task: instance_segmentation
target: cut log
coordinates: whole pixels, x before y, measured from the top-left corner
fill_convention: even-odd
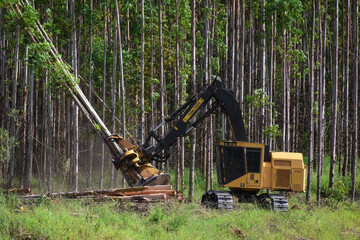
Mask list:
[[[52,198],[60,197],[61,198],[71,198],[92,199],[96,201],[100,201],[106,199],[110,199],[123,201],[140,202],[166,201],[170,199],[177,200],[181,202],[183,201],[182,193],[178,191],[172,190],[172,185],[166,185],[164,186],[160,185],[155,186],[145,186],[133,188],[119,189],[114,189],[95,191],[73,192],[69,192],[51,193],[47,195],[34,195],[22,196],[21,198],[25,200],[34,199],[46,196]]]
[[[9,189],[4,191],[4,193],[8,194],[11,193],[22,195],[32,195],[33,193],[32,194],[32,189],[30,188],[16,188],[12,189]]]

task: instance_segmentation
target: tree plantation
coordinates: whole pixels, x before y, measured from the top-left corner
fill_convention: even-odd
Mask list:
[[[111,133],[117,133],[137,146],[145,143],[150,131],[156,128],[156,135],[162,136],[172,129],[171,124],[159,125],[191,97],[211,84],[217,75],[221,78],[224,86],[231,90],[241,106],[248,142],[268,144],[270,151],[298,152],[303,154],[307,169],[306,201],[318,201],[331,197],[337,201],[347,198],[356,201],[360,194],[359,171],[357,164],[359,154],[359,20],[358,1],[342,0],[291,0],[248,0],[159,0],[155,1],[135,0],[81,0],[44,1],[26,0],[0,0],[0,171],[1,189],[32,187],[35,192],[79,191],[125,187],[126,183],[121,173],[113,166],[111,154],[71,94],[73,80],[78,84]],[[166,162],[152,164],[171,175],[171,182],[176,190],[182,190],[188,199],[198,201],[200,192],[218,188],[214,144],[221,140],[235,140],[227,116],[217,110],[173,145],[170,157]],[[75,77],[69,80],[68,71]]]

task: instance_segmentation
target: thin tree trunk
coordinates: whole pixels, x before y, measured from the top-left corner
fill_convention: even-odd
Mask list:
[[[107,71],[106,73],[107,49],[107,1],[105,1],[104,6],[104,56],[103,69],[103,73],[102,96],[102,119],[105,123],[105,111],[106,91],[106,77]],[[105,153],[105,143],[102,142],[101,147],[101,158],[100,177],[100,188],[102,191],[104,184],[104,177]]]
[[[266,85],[265,87],[266,77],[266,51],[265,24],[262,20],[262,23],[260,24],[261,40],[261,44],[260,48],[261,54],[261,67],[260,71],[261,87],[264,92],[266,91]],[[261,109],[261,123],[259,127],[259,132],[260,142],[264,143],[264,138],[262,133],[265,125],[265,106],[264,103]],[[264,11],[265,4],[265,0],[262,0],[261,5],[261,13],[262,11],[261,18],[265,18],[265,9]],[[262,94],[262,99],[264,99],[266,95]]]
[[[314,75],[314,52],[315,24],[315,0],[312,0],[312,6],[311,39],[310,59],[309,66],[310,66],[309,73],[309,82],[310,88],[309,92],[310,96],[309,103],[310,116],[309,121],[309,146],[308,169],[307,187],[306,192],[306,201],[308,202],[310,201],[311,189],[311,184],[313,167],[313,163],[314,155],[313,156],[314,148],[314,111],[313,107],[314,97],[314,86],[315,82]]]
[[[14,67],[13,79],[12,98],[12,111],[15,111],[17,107],[17,89],[19,70],[19,52],[20,30],[20,23],[17,24],[16,37],[17,41],[16,42],[15,52]],[[13,145],[11,149],[11,153],[9,165],[8,182],[7,187],[12,189],[14,177],[15,155],[15,145]],[[15,115],[11,117],[11,127],[10,136],[15,138],[16,140],[16,123],[15,119],[16,117]]]
[[[332,111],[333,117],[332,140],[331,145],[331,155],[330,170],[329,183],[329,187],[332,188],[334,183],[334,170],[335,166],[336,150],[337,130],[337,126],[338,96],[338,0],[335,0],[335,5],[334,32],[334,49],[333,74],[332,89],[333,107]]]
[[[283,102],[282,100],[283,107],[282,105],[283,110],[282,115],[283,113],[282,121],[283,119],[283,127],[282,146],[282,151],[286,151],[288,150],[287,141],[286,142],[287,136],[287,127],[286,129],[287,123],[287,76],[286,71],[287,73],[286,60],[286,51],[287,53],[286,46],[287,39],[286,36],[286,31],[284,28],[283,33],[283,45],[282,64],[282,94]]]
[[[324,73],[323,68],[324,68],[323,64],[325,63],[323,53],[325,52],[323,48],[323,40],[321,20],[321,1],[319,1],[318,4],[318,8],[319,22],[318,20],[319,28],[319,62],[321,62],[321,67],[319,71],[320,73],[319,84],[318,88],[319,88],[319,105],[318,128],[318,162],[317,169],[318,167],[317,175],[318,173],[317,180],[317,201],[319,205],[320,203],[321,178],[322,172],[321,173],[323,158],[323,145],[324,147],[323,138],[323,114],[323,103],[324,99],[323,95],[324,95],[323,89],[324,83]],[[324,36],[326,31],[324,27]]]
[[[250,1],[249,4],[249,20],[250,24],[249,31],[249,74],[248,79],[249,77],[248,90],[248,94],[251,95],[252,95],[253,75],[253,71],[254,53],[254,45],[253,38],[254,34],[253,27],[253,22],[252,5],[252,1]],[[253,108],[249,107],[248,112],[248,132],[247,134],[250,141],[251,139],[252,121],[252,109]]]
[[[240,80],[239,89],[239,100],[241,108],[241,109],[245,109],[243,108],[244,98],[244,87],[245,79],[244,74],[245,57],[244,59],[245,51],[245,0],[242,0],[241,3],[241,21],[240,19],[241,27],[240,29],[241,31],[240,54],[240,74],[239,82]],[[214,38],[216,37],[214,36],[213,36]]]
[[[175,0],[176,15],[175,19],[176,25],[175,32],[176,30],[176,43],[175,62],[176,62],[174,75],[175,87],[175,93],[174,91],[175,99],[175,105],[177,109],[181,104],[180,103],[180,88],[179,90],[180,85],[179,80],[180,80],[179,73],[180,64],[179,63],[179,37],[178,33],[179,31],[178,10],[179,12],[178,6],[178,2],[179,1]],[[180,145],[180,138],[177,142],[176,154],[174,154],[175,158],[175,189],[179,191],[179,185],[180,165],[180,160],[179,162],[180,156],[180,150],[181,152]]]
[[[28,101],[27,122],[27,152],[26,156],[27,156],[25,176],[26,176],[25,183],[25,187],[31,187],[31,179],[32,165],[33,145],[33,137],[32,139],[33,131],[33,109],[34,89],[34,83],[33,74],[30,74],[29,79],[29,90]],[[26,48],[26,56],[28,56],[28,45]],[[28,65],[26,62],[26,72],[28,72]],[[32,70],[29,71],[32,72]]]
[[[73,144],[73,154],[74,159],[73,164],[74,177],[73,184],[74,184],[73,189],[76,193],[78,190],[78,178],[79,156],[79,121],[79,113],[77,103],[76,105],[74,101],[72,102],[73,108],[73,131],[74,135]],[[75,78],[78,78],[78,68],[77,47],[77,41],[76,22],[75,9],[76,5],[75,4],[75,0],[71,0],[72,9],[72,19],[73,23],[72,36],[72,66],[74,73]]]
[[[358,60],[359,54],[359,36],[358,29],[359,31],[358,25],[359,27],[358,18],[358,1],[353,1],[354,6],[353,7],[353,29],[354,27],[353,34],[354,32],[353,38],[354,48],[353,81],[353,131],[352,154],[352,201],[355,202],[355,197],[356,173],[358,149],[358,110],[359,112],[358,105],[358,85],[359,77],[358,70],[359,58]]]
[[[163,47],[162,24],[162,12],[161,7],[162,5],[161,0],[158,0],[158,8],[159,28],[159,78],[160,98],[160,119],[162,119],[163,120],[165,116],[164,111],[165,84],[164,81],[164,66]],[[163,124],[160,128],[160,136],[164,136],[164,126]],[[164,168],[164,164],[162,162],[161,166],[161,170],[165,169]]]
[[[118,39],[117,34],[117,29],[115,32],[114,38],[114,42],[113,61],[113,68],[112,70],[113,72],[111,84],[111,133],[115,133],[115,117],[116,111],[115,113],[116,108],[115,103],[116,105],[115,96],[116,85],[117,71],[117,48],[118,42],[117,44]],[[110,187],[111,189],[115,187],[117,187],[117,178],[118,174],[115,170],[115,168],[113,164],[111,167],[111,176]]]
[[[140,115],[141,120],[140,125],[140,141],[142,144],[145,140],[145,121],[144,102],[145,95],[144,92],[144,66],[145,64],[144,60],[145,44],[145,26],[144,5],[144,0],[141,0],[141,67],[140,88]]]
[[[349,74],[350,64],[349,60],[350,40],[350,20],[351,22],[350,15],[350,0],[347,0],[346,21],[346,43],[345,60],[346,64],[344,73],[345,85],[345,121],[344,126],[345,130],[344,143],[345,154],[344,159],[342,176],[346,176],[347,172],[348,165],[347,164],[350,157],[349,146],[349,97],[350,99],[349,92]]]
[[[121,106],[122,111],[121,112],[122,131],[122,135],[125,139],[126,138],[126,134],[125,129],[126,131],[125,110],[125,94],[124,75],[123,61],[122,50],[122,44],[121,31],[120,18],[120,14],[118,5],[118,1],[114,1],[116,2],[116,10],[117,26],[118,32],[117,30],[118,35],[119,51],[119,55],[120,75],[120,81],[119,85],[120,85]],[[122,183],[122,187],[125,187],[125,179],[123,176]],[[130,42],[130,33],[128,33],[128,39]]]
[[[193,0],[191,2],[191,12],[192,10],[191,19],[191,45],[192,49],[191,54],[191,67],[192,71],[191,75],[191,87],[192,85],[191,93],[193,96],[196,92],[196,11],[195,13],[196,7],[196,2],[197,1]],[[190,133],[191,144],[190,157],[190,166],[189,187],[189,201],[192,201],[194,197],[194,182],[195,166],[196,134],[196,130],[197,129],[193,128]]]
[[[92,28],[92,24],[93,4],[93,0],[91,0],[90,3],[90,41],[89,62],[89,72],[88,83],[89,87],[88,94],[88,99],[91,104],[92,94],[92,59],[93,43],[92,34],[93,36]],[[87,167],[87,180],[86,178],[87,184],[87,189],[90,189],[91,185],[92,175],[92,165],[93,157],[92,152],[93,142],[93,138],[91,134],[89,137],[88,146]],[[91,124],[89,124],[88,127],[88,132],[91,132]]]
[[[53,110],[53,106],[51,94],[51,89],[52,88],[48,87],[46,95],[47,95],[47,119],[46,131],[47,141],[47,150],[46,157],[47,187],[47,192],[50,193],[52,192],[52,184],[51,186],[52,178],[52,167],[53,143],[52,124]],[[49,80],[50,75],[47,70],[45,84],[47,84],[50,79]]]
[[[3,24],[0,24],[0,56],[1,74],[1,81],[0,85],[1,91],[1,97],[5,97],[5,56],[5,34],[3,30]],[[1,14],[0,15],[1,16],[0,21],[3,22],[4,10],[2,7],[0,10]],[[3,118],[1,119],[5,119],[5,116],[0,115]],[[1,113],[5,115],[5,111],[1,111],[3,112]],[[3,124],[5,124],[5,121],[2,121]],[[1,127],[3,127],[2,124]]]

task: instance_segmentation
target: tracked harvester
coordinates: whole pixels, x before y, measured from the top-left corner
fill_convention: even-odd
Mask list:
[[[216,144],[216,160],[218,183],[231,189],[231,194],[237,197],[241,201],[252,201],[256,200],[261,203],[268,204],[276,211],[288,211],[288,200],[282,195],[265,193],[257,195],[261,189],[280,191],[305,192],[305,186],[306,167],[303,162],[303,157],[301,153],[281,152],[269,152],[268,147],[260,143],[236,142],[229,142],[221,141]],[[215,199],[214,195],[219,195],[221,199],[224,199],[224,192],[210,191],[204,195],[202,200],[205,205]],[[232,208],[232,204],[231,199],[229,199],[228,204],[221,202],[216,208]]]

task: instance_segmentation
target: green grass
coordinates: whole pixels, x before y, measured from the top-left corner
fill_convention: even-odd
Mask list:
[[[0,195],[0,239],[82,239],[231,239],[235,239],[240,236],[250,239],[360,239],[360,204],[344,202],[333,208],[325,206],[321,207],[303,204],[304,194],[290,197],[290,205],[294,207],[286,214],[276,213],[261,208],[254,204],[237,204],[234,211],[222,211],[205,209],[197,203],[186,204],[173,202],[142,205],[113,202],[98,203],[82,200],[60,200],[52,201],[48,199],[41,199],[34,203],[22,203],[17,197]]]

